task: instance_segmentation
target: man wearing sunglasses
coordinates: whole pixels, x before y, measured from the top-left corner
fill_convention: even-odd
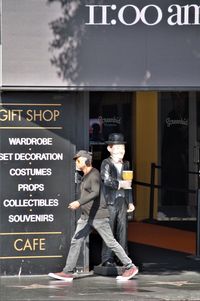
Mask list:
[[[98,170],[92,167],[92,154],[84,150],[80,150],[73,158],[76,162],[76,168],[84,173],[80,186],[80,198],[68,204],[68,209],[75,210],[81,207],[81,216],[77,223],[75,233],[72,238],[69,252],[67,257],[66,264],[62,272],[54,273],[49,273],[49,276],[56,279],[67,281],[73,281],[73,272],[76,266],[81,248],[83,242],[93,229],[97,231],[104,241],[106,245],[110,248],[124,265],[125,269],[121,276],[117,276],[116,280],[127,280],[133,278],[138,272],[137,267],[133,264],[131,259],[127,255],[124,250],[116,240],[113,235],[109,222],[109,213],[106,204],[103,190],[101,186],[101,178]]]

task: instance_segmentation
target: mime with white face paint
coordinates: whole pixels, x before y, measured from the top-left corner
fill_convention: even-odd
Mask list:
[[[133,204],[131,184],[131,181],[126,180],[122,180],[122,170],[130,170],[129,161],[124,161],[125,149],[125,145],[126,143],[122,134],[120,133],[113,133],[109,135],[107,143],[107,149],[110,153],[110,157],[103,160],[101,166],[101,176],[103,183],[103,188],[106,201],[109,210],[110,216],[110,222],[111,228],[115,237],[122,247],[127,251],[127,209],[129,212],[134,211],[135,207]],[[102,265],[109,267],[115,266],[114,253],[103,244],[102,253]]]

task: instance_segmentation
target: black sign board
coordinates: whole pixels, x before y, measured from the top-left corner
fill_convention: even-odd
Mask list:
[[[63,264],[75,222],[74,214],[67,209],[67,204],[74,199],[74,164],[72,157],[75,151],[75,143],[73,139],[76,135],[73,130],[75,121],[72,110],[74,104],[63,100],[63,96],[56,100],[50,93],[44,96],[31,95],[31,99],[27,99],[27,95],[21,96],[21,101],[7,94],[2,99],[0,110],[0,127],[1,141],[0,156],[1,194],[0,255],[2,273],[40,273],[44,273],[51,269],[60,269]]]

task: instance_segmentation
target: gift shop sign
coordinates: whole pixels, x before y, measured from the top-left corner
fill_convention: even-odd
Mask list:
[[[1,229],[0,237],[1,241],[0,258],[4,262],[8,259],[53,258],[62,257],[58,252],[58,245],[60,235],[62,235],[62,231],[59,227],[59,210],[63,202],[61,177],[60,172],[64,162],[64,156],[60,142],[60,135],[63,130],[61,117],[62,113],[62,104],[56,103],[52,104],[38,103],[34,104],[22,103],[6,103],[0,105],[0,123],[1,145],[0,153],[1,181],[1,198],[0,202],[1,210]]]
[[[114,4],[104,5],[84,5],[88,11],[88,20],[85,24],[90,26],[99,25],[104,26],[121,24],[127,26],[132,26],[141,23],[148,26],[155,26],[159,24],[163,19],[163,15],[167,13],[167,17],[166,21],[169,26],[173,26],[200,25],[200,7],[196,4],[190,4],[184,5],[176,4],[172,4],[168,6],[166,11],[163,12],[163,10],[160,6],[153,4],[149,4],[142,7],[139,7],[133,4],[134,0],[132,3],[124,5],[123,4],[119,5]]]

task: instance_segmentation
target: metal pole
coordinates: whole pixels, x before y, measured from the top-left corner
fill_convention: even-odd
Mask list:
[[[200,162],[199,160],[200,150],[198,146],[198,161],[197,159],[198,167],[198,182],[197,199],[197,224],[196,241],[196,256],[199,257],[200,253],[200,236],[199,238],[200,232]]]
[[[156,167],[155,163],[151,163],[151,176],[150,185],[151,183],[150,190],[150,203],[149,216],[150,220],[153,220],[154,216],[154,193],[155,177],[155,167]]]
[[[199,261],[200,259],[200,184],[200,168],[199,170],[200,165],[198,162],[198,181],[197,198],[197,206],[196,223],[196,254],[191,256],[188,256],[188,258]]]
[[[198,189],[197,194],[197,226],[196,241],[196,256],[198,256],[199,258],[200,252],[200,236],[199,238],[200,232],[200,189]]]

